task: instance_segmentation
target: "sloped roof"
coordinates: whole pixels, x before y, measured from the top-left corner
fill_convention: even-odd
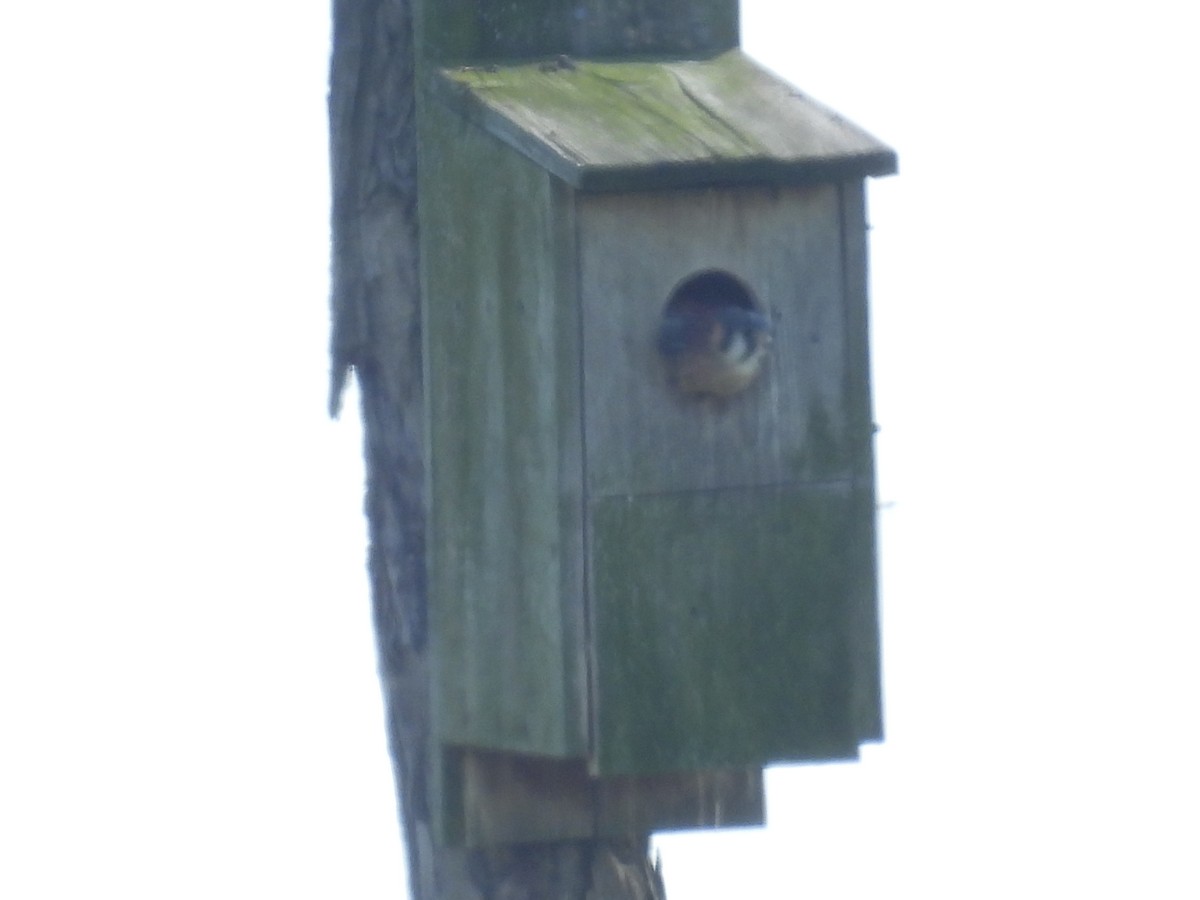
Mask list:
[[[735,49],[711,59],[663,62],[596,62],[566,59],[516,65],[443,69],[434,77],[434,94],[571,185],[582,190],[625,190],[729,184],[810,182],[892,174],[898,169],[895,152],[855,125],[817,103]]]

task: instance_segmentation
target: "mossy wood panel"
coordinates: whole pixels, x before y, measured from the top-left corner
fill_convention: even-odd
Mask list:
[[[585,195],[578,200],[584,331],[583,355],[587,481],[593,496],[849,479],[871,436],[850,428],[861,414],[850,408],[840,200],[837,185],[802,187]],[[747,391],[722,401],[680,395],[670,383],[654,339],[671,291],[683,278],[712,267],[728,271],[747,285],[774,323],[774,338],[764,370]]]
[[[441,62],[472,62],[541,57],[562,54],[597,56],[712,54],[738,44],[738,0],[504,0],[418,0],[419,41],[429,58]]]
[[[570,193],[558,181],[462,119],[430,103],[422,130],[420,223],[422,230],[430,514],[430,591],[436,727],[441,741],[540,754],[577,755],[585,752],[581,517],[581,464],[578,362],[578,309],[575,303]]]
[[[595,670],[596,764],[600,773],[637,773],[766,763],[775,760],[854,758],[860,737],[852,705],[856,661],[853,616],[848,602],[863,533],[855,524],[856,501],[848,489],[764,489],[690,492],[597,500],[591,507],[594,556],[592,561]]]
[[[707,60],[597,62],[580,60],[564,65],[538,63],[498,67],[470,66],[445,70],[431,82],[440,97],[569,183],[584,190],[643,190],[720,184],[826,182],[895,172],[896,153],[866,132],[806,96],[735,49]]]

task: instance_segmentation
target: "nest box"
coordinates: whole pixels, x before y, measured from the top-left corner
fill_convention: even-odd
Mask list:
[[[875,560],[875,508],[868,357],[864,177],[894,172],[894,152],[733,50],[704,61],[596,63],[562,58],[537,64],[438,69],[423,103],[421,209],[430,515],[429,556],[435,745],[449,759],[506,759],[478,782],[520,781],[516,769],[539,760],[604,781],[758,767],[776,761],[845,759],[882,735]],[[680,362],[678,347],[689,341],[743,365],[738,376],[715,387]],[[446,769],[443,790],[459,796],[473,776],[461,765]],[[692,315],[704,326],[678,328],[678,317]]]

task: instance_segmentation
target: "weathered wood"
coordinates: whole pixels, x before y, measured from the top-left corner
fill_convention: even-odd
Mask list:
[[[391,751],[414,898],[427,900],[464,869],[462,856],[434,851],[428,801],[429,775],[425,760],[429,733],[424,514],[423,425],[416,217],[416,133],[412,27],[408,0],[335,0],[329,98],[333,246],[331,280],[332,329],[330,409],[336,414],[348,371],[355,371],[361,394],[367,478],[365,505],[370,537],[369,563],[375,630]]]
[[[487,887],[483,895],[488,900],[665,900],[665,891],[660,873],[647,857],[647,844],[642,838],[626,838],[617,840],[586,840],[494,845],[472,851],[470,868],[475,884]],[[458,899],[463,894],[449,893],[444,897]]]
[[[846,269],[865,266],[860,185],[757,189],[734,201],[730,192],[694,191],[639,238],[634,224],[626,257],[615,234],[638,218],[638,200],[572,191],[857,178],[895,170],[894,153],[733,54],[697,62],[677,60],[683,52],[709,58],[737,43],[733,0],[526,0],[522,3],[420,2],[416,39],[407,0],[337,0],[330,101],[334,202],[334,402],[351,365],[361,381],[366,430],[372,585],[389,724],[415,897],[658,897],[662,883],[645,861],[646,831],[655,827],[751,820],[762,812],[758,773],[603,775],[751,759],[751,743],[782,755],[845,755],[880,732],[864,276]],[[751,287],[763,309],[778,314],[778,358],[733,407],[677,407],[678,397],[657,400],[689,422],[674,436],[654,427],[649,391],[662,389],[645,346],[671,285],[648,264],[637,279],[604,279],[642,257],[687,261],[678,277],[704,265],[771,270]],[[758,703],[724,727],[711,712],[766,684],[763,672],[737,671],[736,660],[766,640],[762,666],[774,672],[794,649],[792,678],[808,685],[793,722],[772,722]],[[469,841],[634,830],[615,840],[549,840],[463,852],[441,842],[446,810]],[[424,284],[417,284],[416,118],[421,120]],[[609,66],[563,58],[634,52],[677,57],[671,63]],[[425,515],[431,490],[441,499],[431,524],[435,619],[427,617]],[[682,474],[643,462],[690,435],[711,450],[676,453]],[[638,666],[671,670],[671,691],[637,693]],[[708,213],[721,219],[696,249],[681,222]],[[747,503],[776,522],[765,542],[752,540]],[[630,449],[602,440],[609,423],[649,440]],[[801,206],[825,225],[797,229],[775,208]],[[620,392],[602,390],[608,376],[636,379],[619,420]],[[616,350],[603,364],[585,361],[592,338]],[[803,639],[787,647],[762,625],[780,622]],[[538,65],[492,69],[487,59],[544,58]],[[587,673],[583,649],[601,645],[605,664]],[[521,81],[524,100],[500,97],[509,78]],[[708,723],[694,740],[671,719]],[[545,756],[481,753],[474,742]],[[799,144],[786,133],[802,119],[810,135]],[[853,601],[833,609],[824,597],[839,590]],[[429,625],[446,651],[429,658]],[[656,567],[681,573],[663,581],[648,574]],[[788,279],[807,285],[798,306]],[[431,66],[473,65],[438,76]],[[581,316],[581,297],[603,313]],[[417,95],[414,83],[434,85],[435,95]],[[431,721],[431,691],[444,715]]]
[[[849,591],[855,679],[852,695],[858,733],[861,741],[880,741],[884,737],[880,628],[875,566],[877,556],[875,518],[874,424],[870,372],[866,198],[865,185],[860,182],[847,182],[839,186],[842,231],[843,269],[846,275],[844,312],[847,354],[846,392],[848,416],[845,428],[852,460],[856,527],[847,548],[851,577]]]
[[[579,202],[581,292],[585,335],[583,358],[588,489],[592,497],[849,478],[850,469],[843,436],[847,414],[842,260],[837,187],[826,186],[586,195]],[[724,402],[682,396],[671,387],[654,337],[673,288],[687,277],[709,268],[727,271],[745,283],[773,325],[773,341],[761,377],[744,392]]]
[[[896,154],[866,132],[806,96],[735,49],[712,59],[650,62],[595,62],[579,60],[495,67],[473,66],[444,70],[429,83],[438,95],[571,185],[584,190],[630,190],[713,185],[831,182],[895,172]]]
[[[422,170],[422,190],[439,201],[422,205],[431,498],[430,588],[435,634],[435,708],[440,716],[436,733],[446,742],[552,756],[585,756],[582,539],[582,456],[579,425],[578,306],[569,300],[574,292],[571,194],[552,176],[445,109],[429,109],[422,139],[441,150]]]
[[[861,220],[843,201],[845,187],[831,186],[586,195],[579,202],[587,476],[593,553],[590,601],[595,624],[594,716],[599,771],[623,772],[783,759],[853,757],[860,740],[877,737],[880,714],[875,610],[869,389],[865,376],[865,293],[847,294],[847,283],[860,284],[861,250],[844,246]],[[714,267],[736,275],[775,324],[768,365],[756,385],[725,403],[682,397],[670,387],[653,339],[670,292],[684,277]]]
[[[736,46],[738,39],[738,0],[525,0],[521,2],[481,2],[477,0],[438,0],[424,4],[422,26],[426,40],[424,48],[431,60],[440,63],[524,59],[561,54],[603,57],[628,56],[690,56],[711,54]]]
[[[430,686],[426,617],[424,419],[418,267],[414,41],[411,0],[335,0],[329,102],[333,207],[332,316],[330,409],[336,414],[347,374],[352,368],[360,385],[367,468],[366,511],[370,527],[369,561],[380,670],[413,900],[508,898],[661,900],[662,878],[647,862],[647,835],[639,834],[617,840],[526,844],[508,854],[486,854],[445,846],[436,839],[431,815]]]
[[[426,135],[444,151],[423,170],[423,186],[446,201],[424,209],[427,379],[431,415],[428,452],[432,495],[430,585],[434,667],[434,734],[448,761],[433,793],[435,816],[444,815],[443,837],[472,844],[625,835],[708,824],[759,824],[762,813],[759,772],[675,775],[650,779],[603,780],[587,775],[587,724],[584,707],[583,530],[579,323],[573,196],[557,180],[448,111],[430,110]],[[507,754],[469,750],[472,745],[515,751]]]
[[[601,773],[643,773],[669,769],[698,770],[790,760],[855,758],[859,742],[850,699],[855,677],[847,593],[850,576],[846,549],[853,524],[851,495],[847,488],[794,487],[680,492],[601,499],[592,505],[594,559],[592,602],[595,620],[596,766]]]
[[[451,750],[446,766],[456,786],[448,831],[451,839],[471,846],[603,837],[614,839],[668,829],[757,825],[763,822],[762,774],[758,767],[661,774],[654,776],[598,778],[589,772],[585,759],[556,760],[469,749]]]
[[[874,582],[870,401],[865,372],[865,294],[847,292],[861,264],[861,216],[845,198],[854,188],[833,184],[581,194],[489,131],[435,101],[426,112],[428,141],[442,149],[422,173],[433,203],[423,214],[433,523],[431,548],[438,742],[549,757],[587,757],[606,776],[856,755],[859,741],[878,735],[879,701]],[[766,369],[749,389],[723,402],[682,396],[670,383],[654,339],[672,291],[685,279],[712,269],[732,274],[774,326]],[[457,798],[442,793],[439,808],[451,808]]]

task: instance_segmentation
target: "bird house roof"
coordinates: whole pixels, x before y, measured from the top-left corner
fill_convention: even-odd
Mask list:
[[[768,184],[824,181],[892,174],[897,168],[896,152],[855,125],[814,101],[735,49],[710,59],[663,62],[593,62],[566,58],[509,66],[482,66],[442,69],[434,78],[434,92],[453,107],[572,186],[584,190],[630,190],[734,184]]]

